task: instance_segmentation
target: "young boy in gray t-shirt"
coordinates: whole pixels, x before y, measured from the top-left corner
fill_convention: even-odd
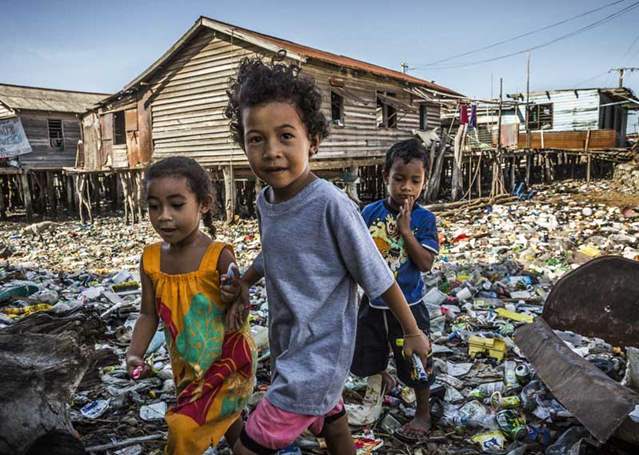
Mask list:
[[[254,59],[243,61],[230,91],[227,110],[234,139],[242,147],[255,174],[269,185],[260,193],[257,204],[262,245],[262,251],[242,278],[242,294],[247,296],[247,288],[261,278],[265,278],[269,310],[269,337],[272,360],[272,383],[265,397],[250,415],[234,448],[235,454],[272,453],[288,446],[307,429],[325,437],[330,454],[355,454],[341,398],[342,389],[352,360],[357,318],[356,292],[358,283],[373,298],[381,297],[395,315],[403,330],[406,354],[416,353],[426,362],[430,347],[427,339],[419,329],[402,293],[372,240],[356,206],[333,185],[316,177],[310,170],[309,160],[328,133],[327,124],[321,109],[321,96],[313,81],[299,74],[298,69],[281,64],[269,65]],[[229,311],[240,311],[241,303]]]

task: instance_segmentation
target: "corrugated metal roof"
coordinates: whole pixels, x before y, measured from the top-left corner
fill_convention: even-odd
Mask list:
[[[107,94],[72,91],[22,86],[6,84],[0,84],[0,101],[11,109],[36,110],[43,111],[77,113],[83,113],[94,106],[100,101],[110,95]]]
[[[634,93],[630,88],[626,87],[600,88],[595,87],[591,88],[558,89],[533,91],[529,92],[530,97],[537,96],[551,96],[555,94],[562,94],[568,92],[574,93],[595,91],[606,94],[609,96],[622,99],[627,99],[639,101],[639,98],[636,97]],[[526,92],[509,94],[508,93],[507,97],[514,99],[526,100]]]
[[[295,60],[305,61],[312,59],[342,67],[363,71],[372,74],[421,86],[439,92],[456,96],[463,96],[462,94],[441,85],[405,74],[401,72],[340,55],[333,54],[279,38],[246,29],[233,25],[201,16],[187,32],[157,60],[141,74],[127,85],[118,93],[110,97],[105,102],[131,89],[154,73],[157,69],[174,55],[194,36],[203,28],[219,31],[273,52],[277,52],[282,49],[287,50],[287,56]]]
[[[313,59],[339,66],[362,71],[393,79],[400,80],[414,84],[427,87],[441,92],[459,96],[461,94],[441,85],[428,81],[414,77],[404,73],[341,55],[331,53],[306,46],[290,41],[246,29],[209,18],[203,17],[203,25],[222,31],[219,26],[228,27],[243,34],[248,34],[270,42],[281,48],[295,53],[304,57]]]

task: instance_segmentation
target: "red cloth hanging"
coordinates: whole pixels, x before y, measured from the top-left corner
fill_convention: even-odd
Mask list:
[[[467,124],[469,120],[468,115],[468,105],[466,104],[460,104],[460,124],[465,125],[463,124]]]

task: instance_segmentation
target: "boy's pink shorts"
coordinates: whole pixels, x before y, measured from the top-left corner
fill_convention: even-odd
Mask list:
[[[324,416],[301,415],[283,410],[275,406],[265,398],[258,403],[255,409],[249,416],[241,436],[241,440],[245,447],[257,453],[273,453],[277,450],[288,447],[308,428],[315,435],[321,434],[325,424],[338,418],[345,414],[343,399],[328,413]]]

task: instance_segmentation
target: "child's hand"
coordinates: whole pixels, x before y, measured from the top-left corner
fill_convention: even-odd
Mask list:
[[[421,358],[423,365],[427,365],[428,361],[428,356],[431,350],[431,346],[430,341],[425,334],[421,333],[421,336],[414,335],[416,336],[409,335],[404,337],[404,348],[403,348],[405,356],[408,358],[414,353],[418,355]]]
[[[225,326],[227,332],[233,332],[239,330],[243,325],[247,318],[249,313],[250,303],[248,287],[245,283],[238,280],[239,293],[238,296],[227,310],[225,317]]]
[[[397,218],[397,224],[398,230],[401,235],[406,235],[411,232],[410,224],[411,222],[411,215],[412,211],[415,201],[415,197],[408,197],[404,202],[400,208],[399,214]]]
[[[241,294],[240,285],[239,272],[234,274],[234,269],[230,265],[228,274],[223,274],[220,278],[220,291],[221,299],[224,304],[231,304],[235,302]],[[235,264],[231,264],[232,266]]]
[[[151,372],[151,367],[141,358],[137,356],[131,355],[127,355],[126,361],[127,371],[130,377],[136,380],[149,376]]]

